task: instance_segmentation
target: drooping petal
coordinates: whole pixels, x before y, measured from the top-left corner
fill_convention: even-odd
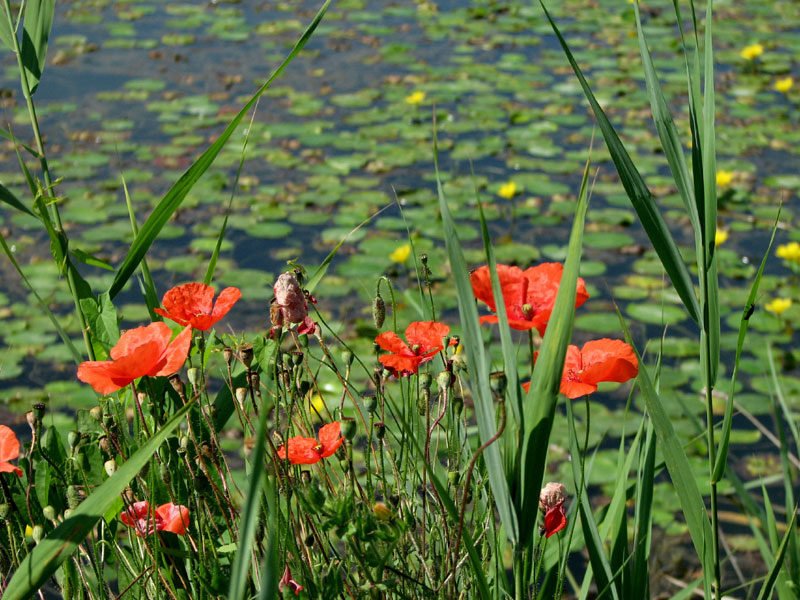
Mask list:
[[[621,383],[638,376],[638,361],[632,348],[626,343],[620,340],[601,339],[587,342],[581,350],[583,364],[582,381],[589,383],[597,383],[603,381],[617,382]]]
[[[163,376],[170,375],[178,371],[184,364],[188,355],[191,343],[192,327],[186,327],[169,345],[166,349],[161,359],[147,374],[155,376]]]
[[[130,384],[137,377],[132,377],[120,372],[115,366],[114,361],[86,361],[79,365],[77,375],[78,379],[92,386],[95,391],[101,394],[110,394]]]
[[[408,346],[397,334],[392,331],[388,331],[380,334],[375,338],[375,341],[381,348],[394,354],[403,354],[409,356],[413,356],[413,354]]]
[[[333,422],[323,426],[318,433],[320,444],[322,446],[321,457],[325,458],[333,455],[345,439],[341,436],[341,426],[339,422]]]
[[[186,528],[189,524],[189,509],[185,506],[168,503],[159,506],[155,509],[156,525],[158,531],[165,531],[181,535],[186,535]]]
[[[227,287],[219,295],[214,305],[212,315],[215,319],[215,322],[225,316],[230,311],[233,306],[242,296],[241,291],[235,287]]]
[[[5,472],[9,472],[17,474],[18,477],[22,477],[23,473],[21,469],[7,462],[0,461],[0,473]]]
[[[575,399],[592,393],[597,391],[597,385],[580,381],[572,381],[562,380],[559,391],[565,396],[570,399]]]
[[[419,345],[420,349],[419,354],[427,352],[435,348],[442,349],[443,339],[449,332],[450,328],[445,324],[433,321],[411,322],[404,333],[409,346]]]
[[[320,445],[317,440],[300,436],[296,436],[289,439],[286,446],[281,446],[277,451],[278,457],[283,458],[288,458],[292,464],[314,464],[320,460]]]
[[[122,334],[117,344],[111,349],[110,354],[111,358],[115,360],[135,353],[139,347],[152,343],[156,343],[159,348],[156,356],[160,356],[163,351],[167,346],[172,335],[172,331],[166,323],[160,322],[156,322],[149,325],[131,329]]]
[[[544,520],[545,526],[545,534],[547,538],[560,531],[567,525],[567,520],[564,508],[563,507],[564,502],[560,502],[547,510]]]
[[[16,435],[11,428],[5,425],[0,425],[0,461],[7,461],[16,459],[19,455],[20,445]]]

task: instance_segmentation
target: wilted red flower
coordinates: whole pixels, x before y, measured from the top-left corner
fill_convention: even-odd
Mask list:
[[[164,531],[182,535],[186,535],[186,528],[189,524],[189,509],[185,506],[169,503],[161,505],[151,512],[148,501],[140,501],[132,504],[121,516],[121,520],[128,526],[135,528],[137,534],[141,537],[151,535],[156,531]]]
[[[553,309],[564,267],[559,263],[544,263],[524,270],[517,267],[497,264],[497,271],[510,328],[518,330],[527,330],[536,328],[540,335],[544,335],[547,324]],[[470,277],[475,297],[485,303],[492,311],[497,312],[492,289],[490,273],[488,266],[483,266],[472,272]],[[578,278],[575,307],[581,306],[589,297],[582,278]],[[494,315],[480,317],[480,323],[498,323],[498,317]]]
[[[616,382],[621,383],[636,377],[638,373],[638,361],[632,348],[626,343],[620,340],[601,339],[586,342],[580,350],[576,346],[570,345],[567,350],[560,388],[560,392],[570,399],[593,393],[597,388],[598,382]],[[522,385],[526,392],[529,388],[530,382]]]
[[[19,454],[20,444],[14,432],[7,425],[0,425],[0,473],[7,472],[16,473],[20,478],[23,472],[17,467],[7,462],[18,458]]]
[[[284,322],[302,324],[297,328],[298,333],[312,333],[315,328],[315,323],[308,315],[308,308],[305,294],[295,276],[289,271],[279,276],[273,288],[276,305]]]
[[[384,332],[376,337],[375,341],[381,348],[390,352],[390,354],[380,356],[380,362],[396,376],[403,376],[417,373],[418,369],[421,364],[431,360],[443,347],[442,339],[449,333],[450,329],[447,325],[433,321],[411,322],[405,331],[405,336],[408,343],[404,342],[398,335],[391,331]],[[450,345],[456,344],[456,340],[451,340]]]
[[[545,514],[544,522],[545,534],[547,538],[560,531],[567,525],[567,520],[564,508],[564,501],[562,501],[549,508]]]
[[[218,321],[226,315],[241,296],[240,289],[233,287],[224,288],[214,304],[214,288],[201,283],[190,283],[174,287],[165,293],[161,301],[165,309],[158,308],[154,309],[157,314],[172,320],[183,326],[191,325],[193,328],[204,331],[209,329]]]
[[[277,449],[277,453],[280,458],[288,458],[292,464],[313,464],[334,454],[344,440],[340,433],[341,427],[340,422],[333,422],[323,426],[318,433],[319,440],[298,436],[290,438],[285,446],[281,446]]]
[[[179,370],[187,358],[191,342],[192,327],[187,327],[170,343],[172,332],[169,326],[161,321],[150,325],[129,330],[120,336],[119,342],[110,350],[111,361],[86,361],[79,366],[77,375],[80,380],[90,384],[98,393],[108,394],[128,385],[136,379],[145,375],[154,376],[170,375]]]
[[[283,593],[283,589],[285,586],[290,587],[292,591],[294,591],[295,595],[299,595],[299,592],[304,589],[301,585],[292,579],[292,575],[289,566],[287,564],[283,575],[278,584],[279,588],[279,592]]]

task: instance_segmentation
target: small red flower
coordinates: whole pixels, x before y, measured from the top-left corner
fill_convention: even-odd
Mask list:
[[[109,394],[128,385],[136,379],[145,375],[154,376],[170,375],[179,370],[187,358],[191,342],[192,327],[185,328],[170,344],[172,332],[169,326],[161,321],[150,325],[129,330],[120,336],[119,342],[110,350],[111,361],[86,361],[79,366],[77,375],[80,380],[90,384],[98,393]]]
[[[340,422],[333,422],[323,426],[318,433],[319,440],[298,436],[290,438],[285,446],[281,446],[276,450],[279,458],[288,458],[292,464],[313,464],[334,454],[344,440],[340,433],[341,427]]]
[[[435,355],[443,349],[442,339],[449,333],[450,329],[447,325],[432,321],[412,322],[405,331],[406,343],[392,331],[383,332],[375,338],[375,342],[383,349],[391,353],[380,357],[380,362],[396,376],[404,376],[417,373],[419,366],[423,363],[432,360]],[[456,340],[451,340],[450,345],[456,344]]]
[[[19,457],[20,444],[14,432],[7,425],[0,425],[0,473],[7,472],[16,473],[20,478],[23,472],[17,467],[7,462],[15,459]]]
[[[172,320],[183,326],[191,325],[195,329],[206,331],[227,314],[241,296],[240,289],[233,287],[224,288],[214,304],[214,288],[201,283],[190,283],[174,287],[165,293],[162,300],[165,309],[158,308],[154,309],[157,314]]]
[[[546,510],[544,521],[545,534],[547,538],[560,531],[567,525],[567,520],[564,508],[564,501],[562,500]]]
[[[559,263],[544,263],[530,268],[523,271],[519,267],[497,264],[497,271],[510,328],[518,330],[527,330],[536,328],[540,335],[544,335],[548,321],[553,309],[564,267]],[[483,302],[495,313],[496,309],[488,266],[482,266],[470,275],[474,296]],[[589,297],[582,278],[578,278],[575,307],[581,306]],[[480,323],[498,323],[498,317],[494,315],[480,317]]]
[[[292,575],[289,566],[287,564],[283,575],[279,582],[279,592],[283,593],[283,587],[290,587],[292,591],[294,591],[295,595],[299,595],[299,592],[304,589],[301,585],[292,579]]]
[[[152,512],[147,501],[141,501],[132,504],[121,516],[121,520],[128,526],[135,528],[137,534],[141,537],[151,535],[156,531],[164,531],[182,535],[186,535],[186,528],[189,524],[189,509],[185,506],[169,503],[161,505]]]
[[[637,376],[638,372],[638,361],[634,352],[628,344],[620,340],[601,339],[587,342],[580,350],[576,346],[570,345],[567,350],[560,388],[560,392],[570,399],[574,399],[584,395],[590,394],[597,390],[597,384],[604,381],[623,383]],[[531,383],[524,383],[523,387],[527,392]]]

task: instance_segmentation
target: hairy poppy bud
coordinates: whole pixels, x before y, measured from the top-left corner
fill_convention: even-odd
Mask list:
[[[68,444],[71,450],[75,450],[80,443],[81,435],[79,431],[75,430],[69,431],[67,436]]]
[[[91,418],[98,423],[102,421],[103,413],[103,409],[99,406],[94,406],[89,412]]]
[[[115,460],[111,459],[104,462],[104,467],[105,471],[109,477],[113,476],[116,471],[118,466]]]
[[[354,360],[354,355],[348,348],[342,351],[341,356],[342,360],[346,366],[351,366]]]
[[[437,379],[437,383],[440,389],[444,390],[450,387],[452,380],[452,375],[447,371],[443,371],[438,374]]]
[[[71,484],[67,489],[67,501],[69,508],[74,509],[80,504],[81,499],[79,495],[78,491],[76,487]]]
[[[422,390],[429,391],[432,383],[432,379],[431,375],[427,373],[419,374],[419,384]]]
[[[46,505],[42,510],[44,517],[50,521],[54,521],[56,515],[54,507],[51,505]]]
[[[187,377],[190,383],[193,387],[197,387],[199,380],[199,369],[195,367],[187,369]]]
[[[169,376],[168,379],[173,388],[178,394],[181,398],[185,397],[185,386],[181,379],[180,375],[177,373]]]
[[[43,539],[45,531],[42,525],[37,524],[33,528],[32,533],[32,537],[35,543],[37,544]]]
[[[385,303],[382,297],[378,293],[373,302],[373,317],[376,328],[381,329],[384,323],[386,314],[386,310]]]
[[[373,394],[362,394],[362,400],[366,409],[369,414],[373,414],[377,408],[378,404],[377,397]]]
[[[107,435],[102,435],[98,440],[98,445],[101,450],[107,455],[111,456],[112,445]]]

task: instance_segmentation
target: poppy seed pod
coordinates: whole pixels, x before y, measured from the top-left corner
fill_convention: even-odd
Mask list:
[[[386,425],[382,422],[374,423],[374,428],[377,439],[382,440],[385,436]]]
[[[242,387],[238,387],[235,391],[236,398],[239,405],[243,407],[245,403],[247,398],[248,392],[247,388]]]
[[[239,349],[241,359],[245,366],[249,369],[252,363],[254,354],[253,348],[252,344],[243,344]]]
[[[46,411],[46,404],[42,402],[37,403],[33,404],[33,411],[36,418],[40,423],[43,418]]]
[[[378,404],[377,398],[375,394],[362,394],[362,400],[366,409],[369,414],[373,414],[377,408]]]
[[[377,329],[381,329],[384,323],[386,314],[386,310],[385,303],[382,297],[378,293],[373,302],[373,308],[372,306],[374,323]]]
[[[356,433],[356,422],[354,418],[346,417],[340,418],[341,426],[341,431],[342,435],[350,441],[352,441]]]
[[[195,367],[187,369],[187,377],[190,383],[193,387],[197,387],[199,380],[199,369]]]
[[[79,431],[75,430],[69,431],[67,436],[68,444],[71,450],[75,450],[80,443],[81,435]]]
[[[227,365],[229,366],[232,364],[233,356],[233,351],[230,347],[226,347],[224,348],[223,349],[223,357]]]

